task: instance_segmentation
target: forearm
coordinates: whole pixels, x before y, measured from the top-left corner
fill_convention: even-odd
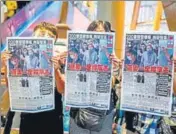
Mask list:
[[[174,76],[172,77],[174,77],[173,82],[173,92],[175,96],[176,94],[176,72],[174,72]]]
[[[63,94],[65,90],[65,79],[64,75],[59,71],[61,70],[55,70],[55,78],[57,90],[60,94]]]
[[[5,78],[6,86],[8,89],[8,84],[7,71],[7,66],[4,66],[4,70],[5,68],[4,73]]]

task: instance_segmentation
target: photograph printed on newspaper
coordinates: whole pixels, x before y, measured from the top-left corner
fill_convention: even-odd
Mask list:
[[[126,34],[124,58],[123,74],[122,87],[123,88],[121,98],[121,108],[122,110],[138,112],[139,113],[143,113],[155,115],[166,116],[171,116],[172,95],[173,91],[172,92],[173,82],[173,61],[174,47],[175,39],[174,34],[170,33],[162,33],[158,32],[154,33],[154,32],[150,33],[140,32],[127,32]]]
[[[105,110],[109,109],[111,89],[112,66],[110,62],[110,56],[113,52],[113,47],[115,42],[114,40],[115,38],[114,33],[109,33],[87,32],[83,32],[69,31],[68,34],[68,53],[66,69],[66,87],[65,98],[66,106],[77,107],[81,108],[92,107],[92,108]]]
[[[12,55],[8,63],[8,81],[10,97],[10,106],[12,111],[25,112],[32,113],[51,110],[54,109],[54,74],[53,67],[51,62],[51,58],[53,55],[53,47],[54,41],[53,39],[39,38],[16,37],[8,37],[7,40],[8,51],[10,51]]]

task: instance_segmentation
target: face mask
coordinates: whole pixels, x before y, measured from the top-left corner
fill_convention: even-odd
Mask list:
[[[131,61],[133,59],[129,56],[127,56],[127,59]]]

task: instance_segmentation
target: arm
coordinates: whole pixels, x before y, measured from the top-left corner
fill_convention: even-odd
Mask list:
[[[176,73],[174,73],[173,86],[173,92],[175,96],[176,94]]]
[[[8,87],[8,83],[7,74],[7,63],[6,62],[10,59],[12,55],[11,56],[10,52],[4,52],[1,54],[2,66],[0,67],[4,68],[4,73],[6,84],[7,88]]]
[[[174,76],[173,81],[173,92],[175,96],[176,94],[176,57],[174,57],[174,74],[173,78]]]
[[[7,66],[5,64],[5,71],[4,75],[5,75],[6,86],[8,89],[8,84],[7,71]]]
[[[63,58],[64,60],[63,56],[64,57],[66,56],[64,55],[59,54],[61,55],[53,57],[52,58],[51,60],[54,66],[55,75],[55,79],[57,90],[60,94],[63,94],[64,93],[65,85],[65,78],[63,74],[62,75],[60,68],[61,70],[61,62]],[[66,54],[68,53],[64,53],[62,54]]]
[[[173,78],[174,76],[173,83],[173,92],[175,96],[176,94],[176,57],[174,57],[174,74]]]
[[[63,74],[61,73],[59,69],[58,69],[56,70],[55,71],[55,78],[57,90],[60,94],[63,94],[65,90],[64,91],[65,87],[65,78]]]

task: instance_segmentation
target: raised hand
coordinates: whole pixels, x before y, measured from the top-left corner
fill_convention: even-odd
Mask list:
[[[56,52],[56,56],[53,56],[51,60],[54,66],[55,70],[62,68],[61,67],[61,65],[65,64],[65,62],[67,55],[68,52],[66,51],[67,52],[62,52],[62,53],[58,51]]]
[[[6,65],[7,62],[12,56],[11,52],[7,51],[3,51],[5,52],[2,52],[1,57],[2,64]]]
[[[113,68],[120,68],[121,70],[122,66],[123,60],[118,59],[115,55],[116,54],[111,54],[109,58],[110,58],[110,60],[112,63],[113,64]]]

